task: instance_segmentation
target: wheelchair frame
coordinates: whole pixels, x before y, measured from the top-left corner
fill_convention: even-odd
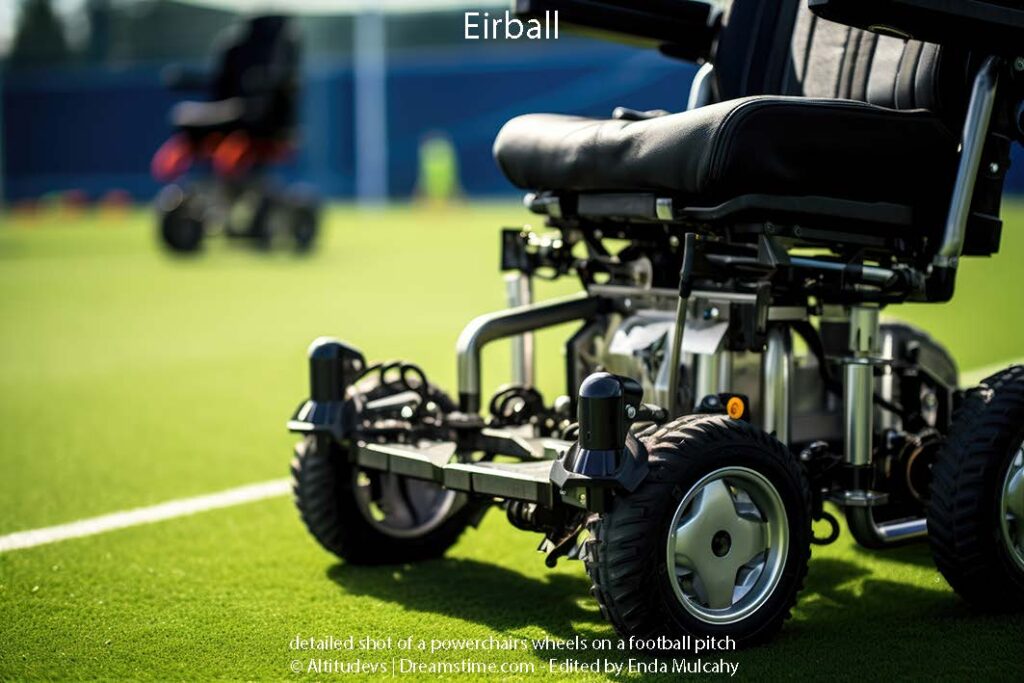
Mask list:
[[[713,206],[687,206],[681,198],[655,193],[554,195],[550,193],[528,194],[525,205],[561,234],[556,237],[509,229],[502,234],[502,263],[509,308],[475,318],[457,339],[458,403],[420,421],[419,405],[434,405],[419,368],[397,363],[380,370],[396,369],[404,393],[359,404],[357,383],[371,367],[359,351],[332,338],[319,338],[310,348],[311,393],[288,424],[290,430],[307,436],[321,454],[339,446],[352,467],[431,483],[484,506],[501,500],[514,526],[544,533],[542,547],[550,567],[562,556],[577,558],[587,552],[579,538],[589,519],[610,511],[615,495],[634,493],[647,477],[649,454],[636,434],[643,425],[662,425],[682,415],[724,414],[736,421],[753,421],[798,456],[810,475],[813,515],[832,524],[827,538],[811,538],[811,543],[830,543],[839,535],[838,523],[822,507],[827,500],[843,508],[857,541],[872,548],[923,538],[929,533],[924,514],[877,520],[873,512],[889,502],[889,494],[877,487],[875,431],[907,416],[893,402],[893,387],[908,371],[931,390],[931,431],[945,435],[962,392],[943,369],[944,351],[928,341],[909,359],[895,356],[892,331],[879,324],[880,309],[889,303],[950,300],[961,255],[996,252],[1000,223],[971,205],[998,209],[999,191],[977,185],[987,147],[996,139],[985,176],[1000,186],[1010,137],[990,130],[997,115],[1004,127],[1006,107],[997,100],[999,80],[1010,66],[1000,57],[987,57],[976,71],[964,122],[956,178],[938,246],[911,239],[913,220],[909,207],[828,199],[747,195]],[[566,343],[566,394],[549,407],[533,405],[534,331],[569,322],[583,323]],[[594,372],[610,365],[609,338],[637,316],[661,331],[666,342],[649,377]],[[487,343],[512,338],[512,369],[519,402],[511,413],[482,415],[481,352]],[[545,272],[555,278],[575,271],[586,289],[580,295],[534,303],[532,278]],[[839,403],[824,413],[807,414],[797,398],[826,391],[830,366],[840,369]],[[835,322],[846,336],[827,350],[808,333],[811,317]],[[708,102],[712,65],[702,67],[688,98],[692,107]],[[404,426],[379,429],[363,418],[379,409],[404,416]],[[605,238],[625,239],[631,245],[614,257],[601,245]],[[794,353],[794,336],[807,340],[807,356]],[[790,252],[807,248],[827,251],[825,255]],[[604,340],[595,361],[594,338]]]
[[[479,472],[470,465],[444,466],[453,452],[480,451],[541,462],[569,451],[572,441],[524,438],[513,430],[487,429],[481,417],[481,351],[489,342],[513,337],[513,380],[528,387],[534,375],[531,333],[557,324],[590,320],[600,311],[612,310],[647,300],[676,301],[675,328],[672,357],[679,358],[687,341],[687,317],[691,301],[747,308],[751,317],[773,325],[766,335],[762,381],[765,388],[762,427],[785,444],[790,442],[793,359],[791,322],[808,320],[808,307],[796,304],[771,305],[764,295],[743,292],[691,290],[692,282],[685,284],[683,294],[669,288],[592,285],[589,293],[534,304],[530,275],[522,273],[506,276],[509,309],[474,318],[457,339],[457,356],[460,428],[458,445],[451,453],[422,452],[407,446],[361,443],[354,459],[361,466],[435,481],[453,489],[484,495],[515,498],[527,488],[531,502],[550,503],[555,499],[553,484],[540,476],[526,488],[518,474],[509,474],[506,482],[495,467]],[[941,246],[927,271],[866,265],[854,268],[831,260],[789,257],[786,267],[819,272],[823,277],[840,276],[848,284],[895,288],[897,299],[924,296],[930,282],[941,281],[943,290],[951,286],[963,246],[971,198],[992,111],[1000,61],[990,57],[976,77],[963,134],[964,146]],[[846,463],[853,468],[867,468],[872,462],[873,367],[880,363],[878,305],[855,303],[847,306],[852,338],[858,341],[844,360],[843,427]],[[325,406],[344,401],[346,385],[329,386],[328,378],[346,374],[337,366],[348,361],[332,339],[320,339],[310,349],[312,384],[325,390],[319,397],[316,390],[288,424],[292,432],[341,435],[341,406]],[[719,339],[708,346],[695,346],[699,381],[694,395],[703,397],[728,391],[730,356]],[[880,538],[896,540],[925,534],[923,519],[912,524],[878,529]],[[664,407],[679,382],[678,363],[669,362],[670,378],[654,402]],[[871,493],[856,485],[843,493],[842,500],[851,505],[871,503]],[[655,198],[654,205],[665,222],[673,222],[681,215],[673,212],[671,198]],[[551,266],[567,270],[569,264],[559,255],[547,260]],[[683,249],[692,257],[697,245],[690,232]],[[565,504],[588,507],[577,496],[563,497]],[[769,236],[761,235],[764,249],[778,249]],[[695,101],[700,101],[703,78],[697,78]],[[509,254],[506,246],[506,266],[523,254]],[[693,272],[683,274],[683,280],[692,280]],[[553,203],[542,207],[551,214]],[[667,410],[675,416],[678,405]]]

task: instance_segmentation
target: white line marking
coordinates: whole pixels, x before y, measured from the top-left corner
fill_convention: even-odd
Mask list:
[[[219,509],[286,495],[291,491],[290,479],[278,479],[243,486],[211,494],[170,501],[156,505],[128,510],[81,520],[66,524],[14,533],[0,537],[0,553],[42,545],[190,515],[205,511]]]

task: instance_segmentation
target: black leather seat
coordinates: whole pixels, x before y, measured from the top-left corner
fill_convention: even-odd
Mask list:
[[[947,184],[955,170],[957,139],[936,116],[924,110],[900,111],[851,100],[759,96],[722,102],[690,111],[637,121],[544,114],[523,115],[508,122],[497,136],[494,156],[511,182],[524,189],[581,192],[651,191],[715,199],[747,194],[818,195],[861,200],[915,203],[920,187],[933,192],[937,183]]]
[[[934,193],[953,186],[966,70],[964,57],[928,44],[885,37],[818,19],[807,9],[806,0],[733,0],[717,43],[713,91],[720,101],[694,110],[642,120],[595,119],[551,114],[523,115],[506,123],[495,141],[495,158],[506,176],[521,189],[554,192],[655,192],[693,197],[696,205],[748,194],[825,197],[913,205],[934,204]]]

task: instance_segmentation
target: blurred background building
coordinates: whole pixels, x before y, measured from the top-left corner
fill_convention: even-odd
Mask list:
[[[326,197],[372,200],[410,198],[423,186],[421,149],[425,141],[444,140],[453,155],[448,165],[460,172],[453,184],[463,196],[492,196],[514,192],[491,161],[490,147],[500,125],[517,114],[534,111],[570,112],[606,116],[616,107],[683,109],[694,67],[647,50],[569,34],[556,41],[465,41],[462,15],[467,9],[502,12],[508,2],[440,0],[1,0],[0,5],[0,128],[0,188],[6,201],[18,201],[57,192],[76,191],[93,198],[117,189],[145,201],[158,189],[148,170],[152,153],[170,133],[166,112],[179,95],[163,89],[159,72],[169,62],[200,66],[209,62],[217,35],[239,17],[254,12],[287,12],[296,16],[305,41],[301,155],[284,171],[291,179],[314,183]],[[1008,186],[1024,190],[1024,173],[1018,164]]]

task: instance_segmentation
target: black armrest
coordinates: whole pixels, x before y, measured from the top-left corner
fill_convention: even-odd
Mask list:
[[[967,47],[984,53],[1014,56],[1020,54],[1024,40],[1024,6],[1013,0],[809,0],[809,9],[824,19],[884,34],[895,35],[938,44]]]
[[[673,57],[695,61],[708,57],[718,24],[719,14],[709,2],[697,0],[515,0],[514,7],[516,15],[522,18],[544,18],[545,12],[558,12],[560,26],[594,30],[627,39],[665,48],[664,52]]]

